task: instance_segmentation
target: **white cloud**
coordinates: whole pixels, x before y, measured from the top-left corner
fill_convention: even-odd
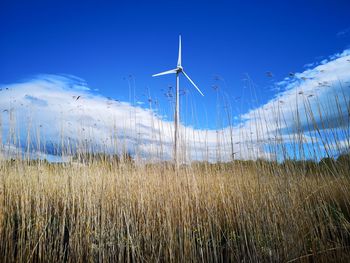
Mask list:
[[[88,150],[114,152],[128,151],[135,154],[137,158],[158,159],[171,159],[173,140],[173,123],[163,119],[154,112],[137,106],[133,106],[126,102],[121,102],[98,95],[92,94],[81,79],[64,76],[50,75],[42,75],[29,81],[5,86],[1,92],[0,104],[3,132],[3,143],[14,145],[20,148],[44,151],[51,154],[60,153],[60,147],[70,148],[73,153],[78,148],[88,148]],[[186,154],[186,159],[202,159],[208,157],[213,161],[216,157],[215,148],[217,138],[215,131],[203,131],[181,126],[182,140],[187,142],[182,144],[182,152]],[[222,154],[225,159],[225,153],[223,149]]]
[[[345,50],[343,53],[336,54],[325,60],[319,65],[312,69],[309,69],[301,73],[296,73],[294,78],[287,78],[279,83],[284,87],[284,91],[278,94],[266,104],[243,115],[243,119],[245,119],[245,125],[259,130],[263,138],[272,138],[277,135],[283,136],[285,142],[296,140],[298,135],[298,130],[302,130],[304,135],[309,135],[309,141],[322,139],[327,140],[331,143],[335,140],[341,140],[350,135],[348,129],[349,121],[350,79],[350,50]],[[323,145],[329,142],[323,141]]]
[[[136,158],[152,160],[171,158],[173,148],[173,123],[164,119],[155,112],[125,102],[121,102],[92,93],[84,80],[71,76],[41,75],[31,80],[2,87],[0,101],[2,133],[4,145],[12,145],[24,149],[29,148],[34,151],[44,151],[55,155],[62,145],[74,152],[77,147],[95,151],[119,152],[126,150],[134,154]],[[227,127],[221,130],[204,130],[181,126],[182,155],[187,160],[229,160],[231,155],[231,142],[236,153],[235,157],[242,159],[254,159],[259,157],[272,158],[277,154],[268,150],[268,146],[282,141],[287,143],[298,139],[309,145],[323,136],[329,136],[328,132],[330,128],[342,131],[343,125],[349,122],[350,72],[350,49],[334,55],[317,66],[277,83],[284,91],[279,93],[267,103],[242,115],[240,124],[233,127]],[[308,130],[301,137],[298,133],[298,129]],[[315,116],[309,115],[311,110]],[[345,140],[344,136],[338,140]]]

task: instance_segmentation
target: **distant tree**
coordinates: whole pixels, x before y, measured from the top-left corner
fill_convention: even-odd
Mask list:
[[[329,171],[333,172],[336,171],[336,162],[334,158],[329,157],[325,157],[320,160],[319,165],[320,169]]]
[[[345,173],[344,175],[350,176],[350,153],[346,153],[338,156],[336,163],[339,168],[341,171],[341,172]]]
[[[343,164],[349,164],[350,162],[350,153],[344,153],[346,154],[342,154],[338,156],[337,161],[338,163]]]

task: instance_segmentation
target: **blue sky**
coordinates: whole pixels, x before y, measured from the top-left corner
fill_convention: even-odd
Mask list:
[[[177,36],[181,33],[183,37],[183,63],[188,73],[207,96],[202,98],[196,94],[186,80],[181,81],[182,87],[191,90],[194,102],[200,111],[216,107],[215,93],[211,86],[215,84],[214,75],[220,75],[226,82],[226,87],[221,83],[222,88],[232,97],[243,96],[244,103],[240,103],[238,109],[245,113],[253,103],[250,93],[243,90],[246,72],[255,83],[260,104],[273,97],[275,91],[270,91],[271,79],[266,76],[265,71],[271,71],[276,81],[283,79],[290,71],[299,72],[304,70],[303,66],[344,50],[350,43],[350,33],[340,34],[350,28],[348,13],[350,1],[151,1],[61,1],[4,1],[0,2],[0,60],[2,64],[0,75],[0,83],[6,84],[29,78],[38,74],[70,74],[84,79],[90,87],[98,89],[101,94],[129,101],[128,82],[124,79],[131,75],[135,78],[137,100],[145,100],[144,93],[148,88],[152,96],[160,100],[164,98],[162,89],[174,84],[174,77],[152,78],[152,74],[175,66],[177,58]],[[209,120],[202,119],[192,125],[214,128],[216,121],[212,110],[207,110]],[[164,109],[168,104],[164,102],[162,105]]]
[[[153,99],[158,101],[159,113],[166,120],[172,120],[171,106],[164,94],[169,86],[175,84],[174,75],[152,78],[151,75],[174,67],[177,61],[178,35],[183,36],[183,65],[186,71],[207,96],[201,97],[183,77],[180,82],[181,88],[191,91],[186,96],[182,96],[182,122],[198,129],[212,129],[227,125],[222,102],[217,107],[217,95],[212,86],[217,85],[234,109],[235,121],[240,114],[247,114],[256,108],[262,107],[281,94],[289,85],[276,85],[287,77],[290,72],[304,72],[326,59],[349,48],[350,40],[349,1],[139,1],[33,1],[5,1],[0,2],[0,85],[4,86],[39,78],[48,74],[74,76],[87,85],[96,96],[110,97],[142,107],[148,107],[146,93],[150,93]],[[249,80],[254,85],[247,85],[247,75]],[[193,115],[191,108],[193,104],[195,108]],[[273,72],[270,76],[265,72]]]

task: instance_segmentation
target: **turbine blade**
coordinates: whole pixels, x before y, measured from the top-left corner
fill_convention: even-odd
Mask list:
[[[202,96],[204,96],[204,95],[201,91],[191,79],[183,70],[182,72],[188,79],[193,85]]]
[[[180,67],[181,67],[181,35],[179,35],[179,48],[178,57],[178,61],[177,66]]]
[[[173,70],[170,70],[156,74],[152,75],[152,77],[161,76],[162,75],[173,74],[177,72],[176,69],[171,69]]]

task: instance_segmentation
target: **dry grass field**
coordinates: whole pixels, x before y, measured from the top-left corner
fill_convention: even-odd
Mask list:
[[[307,166],[287,165],[265,162],[236,162],[229,164],[211,164],[199,163],[183,167],[176,172],[170,164],[138,166],[131,163],[111,163],[97,162],[83,165],[74,163],[58,164],[49,164],[45,162],[6,161],[0,164],[0,262],[350,262],[350,178],[346,171],[350,167],[338,165],[336,169],[326,166],[322,167],[318,165],[311,172]]]

